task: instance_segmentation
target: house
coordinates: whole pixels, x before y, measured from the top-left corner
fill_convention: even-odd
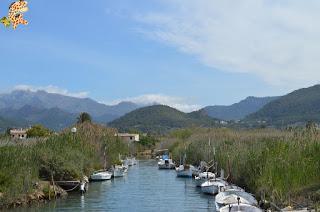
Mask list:
[[[115,136],[120,138],[122,140],[126,142],[139,142],[140,140],[139,134],[135,134],[123,133],[117,133],[119,134],[115,134]]]
[[[12,139],[26,139],[27,137],[27,130],[25,129],[11,129],[10,131],[10,135]]]

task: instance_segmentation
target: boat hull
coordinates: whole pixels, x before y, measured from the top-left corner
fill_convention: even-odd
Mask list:
[[[192,166],[187,167],[189,168],[185,168],[185,166],[181,165],[178,167],[176,167],[176,169],[177,177],[192,178],[193,174],[195,170],[196,169]]]
[[[224,190],[225,186],[229,185],[228,184],[228,183],[222,180],[209,180],[207,181],[201,185],[201,191],[206,194],[213,195],[215,195],[219,193],[219,192]]]
[[[197,187],[201,187],[201,185],[210,179],[214,179],[215,178],[215,174],[210,172],[202,172],[199,174],[200,175],[195,177],[195,181],[194,181]]]
[[[169,160],[160,160],[158,163],[158,168],[161,169],[173,169],[175,168],[175,164],[173,163],[171,159]]]
[[[97,172],[99,173],[95,173],[90,176],[90,181],[100,181],[111,180],[112,176],[112,173],[106,172]]]
[[[241,204],[242,203],[238,204],[232,204],[224,206],[220,208],[216,204],[216,211],[223,212],[238,212],[242,211],[247,212],[261,212],[263,211],[259,208],[251,205],[245,204]]]
[[[219,191],[219,188],[216,186],[211,185],[209,186],[201,186],[201,191],[206,194],[212,195],[216,195]]]

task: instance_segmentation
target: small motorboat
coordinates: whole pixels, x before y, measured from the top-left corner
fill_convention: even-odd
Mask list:
[[[198,170],[193,166],[191,165],[179,165],[181,166],[177,167],[176,168],[177,177],[183,177],[192,178],[193,174]]]
[[[213,195],[215,195],[222,191],[228,184],[227,182],[219,178],[215,178],[217,179],[210,179],[205,182],[202,184],[201,185],[201,191],[206,194]]]
[[[174,169],[175,167],[175,163],[171,160],[173,159],[170,159],[168,155],[163,155],[160,159],[158,163],[159,170],[160,169]]]
[[[135,157],[130,157],[132,158],[128,157],[122,162],[126,165],[129,166],[137,165],[137,161]]]
[[[127,167],[126,167],[123,165],[116,165],[115,167],[114,165],[113,172],[113,177],[123,177],[127,172]]]
[[[210,179],[214,179],[215,178],[215,174],[211,172],[202,172],[197,176],[194,177],[195,181],[194,181],[197,187],[201,187],[202,184]]]
[[[259,208],[258,207],[246,204],[238,203],[240,204],[233,204],[227,205],[223,207],[218,210],[215,211],[224,212],[242,212],[240,211],[247,212],[261,212],[263,211]]]
[[[252,194],[243,191],[233,190],[229,190],[227,191],[221,192],[216,196],[215,201],[217,211],[218,211],[225,206],[235,204],[244,204],[254,206],[258,206],[258,202],[257,201]]]
[[[90,181],[101,181],[110,180],[112,177],[112,173],[107,171],[103,171],[104,170],[100,171],[95,171],[90,177]]]

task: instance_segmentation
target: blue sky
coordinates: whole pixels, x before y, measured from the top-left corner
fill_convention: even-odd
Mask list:
[[[261,96],[282,95],[294,89],[318,83],[320,63],[316,56],[320,48],[319,40],[320,26],[312,20],[317,20],[320,4],[314,1],[300,3],[296,0],[285,0],[280,2],[263,0],[242,0],[235,3],[229,0],[223,2],[216,0],[134,0],[103,0],[87,1],[63,0],[47,1],[29,0],[29,10],[24,17],[31,23],[27,26],[19,26],[16,31],[0,27],[1,50],[0,55],[0,90],[4,92],[16,87],[47,90],[75,96],[88,96],[101,102],[114,103],[123,100],[131,100],[140,102],[155,101],[175,106],[186,111],[206,105],[234,103],[248,96]],[[0,17],[4,16],[11,1],[4,0],[0,1]]]

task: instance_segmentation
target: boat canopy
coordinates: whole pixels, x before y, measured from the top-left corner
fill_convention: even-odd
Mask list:
[[[169,158],[170,160],[169,155],[162,155],[162,159],[165,160],[169,160]]]

